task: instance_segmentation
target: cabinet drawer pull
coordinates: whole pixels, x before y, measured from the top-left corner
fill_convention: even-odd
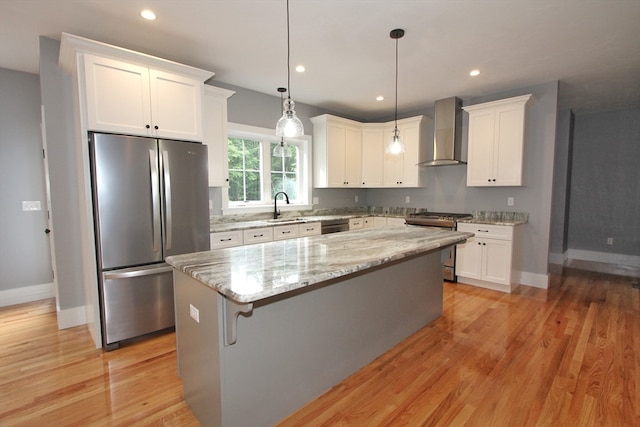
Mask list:
[[[222,238],[224,239],[219,239],[220,242],[230,241],[233,239],[231,238]]]
[[[264,235],[265,234],[260,234],[258,235],[254,234],[253,236],[254,238],[263,237]]]
[[[489,231],[490,230],[485,230],[479,229],[476,231],[481,232],[488,233]]]
[[[290,229],[289,231],[283,231],[280,233],[285,234],[290,234],[291,233]]]

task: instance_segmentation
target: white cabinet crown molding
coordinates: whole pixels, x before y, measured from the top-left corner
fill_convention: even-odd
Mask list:
[[[468,112],[478,110],[478,109],[493,108],[498,107],[502,105],[516,105],[520,103],[525,104],[532,98],[532,94],[528,94],[519,96],[492,101],[484,103],[470,105],[461,107],[463,110]]]
[[[203,82],[213,77],[215,73],[183,64],[124,48],[107,44],[67,33],[62,33],[59,57],[59,65],[69,73],[73,73],[76,67],[76,54],[79,52],[85,52],[111,58],[118,59],[158,69],[190,76]]]

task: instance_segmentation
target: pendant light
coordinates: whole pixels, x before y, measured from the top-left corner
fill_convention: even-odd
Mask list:
[[[275,146],[272,153],[274,157],[281,157],[283,158],[292,157],[292,150],[291,146],[285,144],[284,136],[280,136],[280,144]],[[281,100],[281,104],[283,101],[283,93],[287,91],[287,88],[280,87],[277,89],[280,94]]]
[[[396,41],[395,60],[395,122],[392,140],[387,143],[386,150],[387,153],[396,155],[405,152],[405,146],[400,138],[397,125],[398,85],[398,39],[403,37],[405,33],[403,29],[395,29],[390,32],[390,37]]]
[[[283,115],[278,121],[276,127],[276,136],[283,137],[298,137],[304,135],[304,129],[301,120],[296,116],[294,108],[295,104],[290,95],[290,37],[289,14],[289,0],[286,1],[287,17],[287,86],[288,94],[287,98],[283,103]]]

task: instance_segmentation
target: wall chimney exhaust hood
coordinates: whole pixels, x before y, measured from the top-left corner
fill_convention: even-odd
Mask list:
[[[462,101],[456,97],[445,98],[435,102],[433,160],[425,161],[416,164],[419,166],[437,166],[467,164],[460,160],[461,155],[462,135]]]

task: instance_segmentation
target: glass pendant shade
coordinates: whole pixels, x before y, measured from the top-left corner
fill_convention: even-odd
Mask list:
[[[397,127],[394,130],[394,134],[392,140],[387,144],[386,149],[387,153],[395,155],[400,154],[405,152],[405,146],[401,139],[400,140],[399,133]]]
[[[282,117],[278,121],[276,127],[276,136],[283,137],[298,137],[304,135],[304,128],[302,122],[296,115],[294,107],[295,105],[294,101],[289,98],[283,102],[284,109]]]
[[[286,145],[283,138],[281,138],[280,144],[274,147],[273,152],[274,153],[272,153],[274,157],[280,157],[285,158],[292,157],[293,153],[292,147],[288,145]]]

